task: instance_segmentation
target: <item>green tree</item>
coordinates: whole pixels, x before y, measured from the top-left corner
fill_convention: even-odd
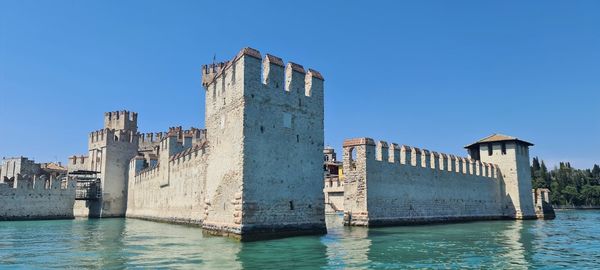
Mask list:
[[[531,170],[532,174],[532,186],[535,188],[549,188],[551,191],[551,202],[555,205],[567,205],[580,206],[584,205],[593,206],[600,206],[600,166],[595,164],[593,168],[584,170],[573,168],[569,162],[560,162],[558,166],[549,171],[546,166],[544,161],[535,156],[532,162]]]

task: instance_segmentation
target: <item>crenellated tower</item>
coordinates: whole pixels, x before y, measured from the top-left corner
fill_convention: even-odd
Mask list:
[[[75,216],[104,217],[117,217],[124,216],[126,211],[127,188],[129,161],[137,155],[139,140],[139,135],[137,129],[137,113],[126,111],[105,112],[104,121],[104,128],[90,133],[88,147],[88,157],[83,167],[91,171],[100,172],[100,176],[102,188],[102,198],[97,201],[77,201],[75,208]]]
[[[468,151],[470,156],[475,160],[496,164],[499,169],[499,175],[504,186],[504,207],[505,215],[517,219],[535,219],[536,217],[532,195],[531,172],[529,154],[529,146],[533,146],[533,144],[514,137],[498,134],[494,134],[465,147]]]
[[[323,78],[319,72],[310,69],[306,70],[300,65],[290,62],[286,64],[279,58],[268,54],[263,57],[256,49],[244,48],[231,61],[204,66],[202,70],[202,82],[206,92],[206,118],[207,136],[210,153],[208,161],[205,203],[205,213],[203,227],[209,232],[235,235],[245,239],[251,239],[258,235],[263,238],[267,235],[317,234],[326,232],[324,219],[323,182],[314,180],[323,178],[322,166],[324,133],[323,128]]]

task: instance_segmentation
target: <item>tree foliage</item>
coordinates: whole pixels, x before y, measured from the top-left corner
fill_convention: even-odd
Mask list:
[[[531,168],[532,180],[532,186],[535,188],[547,188],[551,190],[551,202],[555,205],[584,206],[596,206],[600,205],[600,165],[594,165],[592,169],[586,169],[584,170],[572,168],[569,162],[563,162],[549,172],[543,160],[541,162],[537,156],[533,160]]]

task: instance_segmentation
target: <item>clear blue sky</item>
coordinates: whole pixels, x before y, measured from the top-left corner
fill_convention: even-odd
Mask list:
[[[571,161],[574,166],[587,168],[600,161],[600,1],[355,1],[254,1],[250,3],[217,1],[22,1],[0,0],[0,156],[25,155],[40,161],[65,160],[68,155],[86,153],[88,132],[102,128],[103,112],[124,109],[139,112],[140,131],[160,131],[175,125],[204,127],[204,91],[201,85],[200,68],[216,55],[218,60],[228,60],[243,47],[249,46],[321,71],[326,80],[325,121],[326,144],[339,148],[344,138],[364,136],[449,153],[465,155],[462,146],[497,131],[536,143],[530,153],[554,164],[560,161]]]

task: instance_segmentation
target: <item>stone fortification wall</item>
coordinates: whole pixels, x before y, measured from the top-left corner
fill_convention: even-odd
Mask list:
[[[73,155],[75,156],[71,156],[68,158],[67,169],[70,173],[71,172],[79,170],[90,170],[89,160],[89,156],[82,156],[84,155],[77,156]]]
[[[73,218],[73,208],[75,197],[75,181],[63,182],[52,177],[49,178],[43,177],[24,179],[19,175],[16,181],[16,187],[14,188],[4,183],[0,183],[0,220],[20,220],[43,219],[66,219]]]
[[[323,136],[323,79],[319,73],[291,62],[286,64],[278,57],[267,55],[263,58],[257,50],[245,47],[230,62],[203,67],[203,84],[206,89],[206,116],[207,136],[211,149],[208,161],[206,199],[207,211],[203,226],[206,230],[220,234],[233,234],[247,240],[255,236],[266,237],[270,234],[300,234],[325,232],[323,190],[322,181],[314,182],[323,177],[322,166]]]
[[[206,174],[206,155],[205,148],[197,146],[174,155],[170,156],[169,161],[164,163],[160,163],[153,167],[141,169],[145,160],[141,157],[133,158],[130,164],[130,169],[127,210],[126,217],[191,224],[201,224],[204,213],[204,185]]]
[[[473,159],[438,153],[422,149],[383,142],[375,143],[371,138],[363,138],[344,141],[345,205],[344,203],[346,225],[372,226],[394,224],[407,224],[459,220],[498,219],[504,216],[504,194],[502,182],[496,165],[473,160]]]
[[[277,57],[268,54],[262,59],[246,57],[245,87],[247,120],[244,126],[245,145],[244,150],[244,160],[243,223],[245,228],[253,228],[259,231],[281,230],[302,231],[325,231],[324,218],[324,208],[323,181],[319,181],[323,176],[323,150],[324,146],[323,117],[323,79],[320,73],[310,69],[305,70],[303,66],[290,62],[286,64]]]

